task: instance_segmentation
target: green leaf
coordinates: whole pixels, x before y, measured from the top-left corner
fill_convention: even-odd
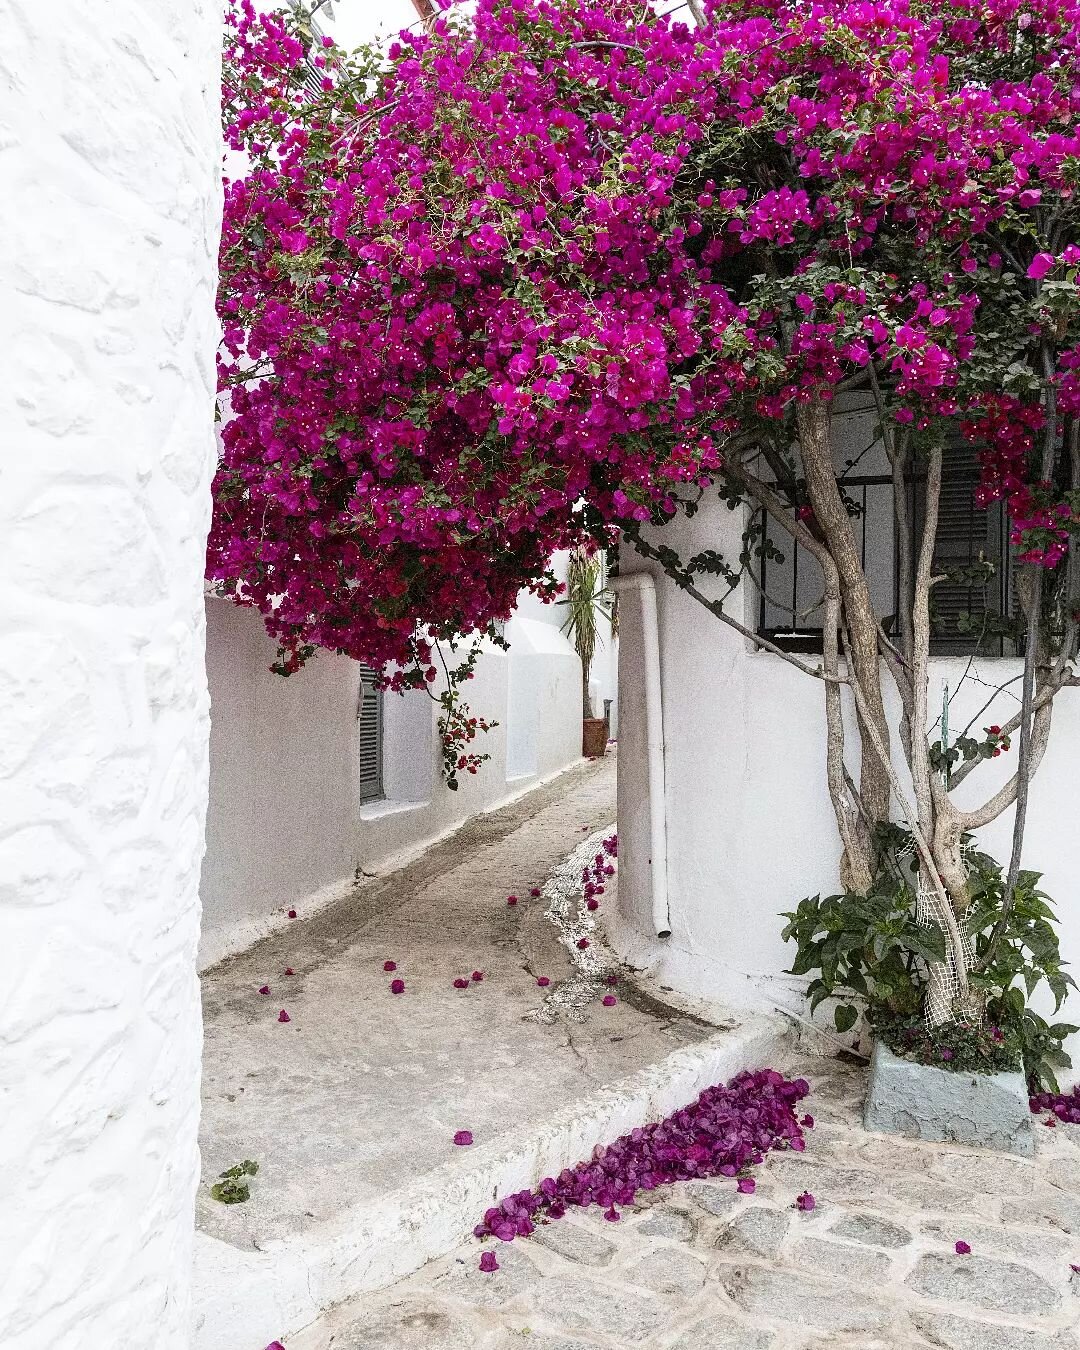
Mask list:
[[[842,1033],[849,1032],[858,1020],[858,1011],[854,1006],[841,1004],[834,1009],[834,1020],[837,1030]]]

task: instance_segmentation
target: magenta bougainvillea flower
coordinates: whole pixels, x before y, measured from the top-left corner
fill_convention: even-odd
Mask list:
[[[609,1222],[620,1222],[621,1216],[613,1204],[609,1208],[604,1211],[603,1218]]]
[[[472,981],[478,983],[482,981],[484,977],[483,972],[476,970],[474,970],[471,975]]]
[[[391,992],[396,995],[401,994],[405,992],[405,984],[403,980],[398,977],[391,982],[390,987]]]
[[[971,1253],[971,1246],[964,1240],[956,1240],[954,1249],[957,1255],[966,1255]]]
[[[266,1347],[266,1350],[285,1350],[284,1345],[279,1340],[275,1340]]]
[[[617,1001],[616,996],[609,994],[603,997],[602,1002],[603,1006],[608,1007],[616,1006]]]
[[[279,1012],[277,1019],[279,1023],[287,1023],[291,1021],[291,1017],[286,1010],[282,1009]]]
[[[807,1113],[802,1118],[800,1123],[807,1128],[813,1128],[815,1123],[814,1118],[811,1114]]]
[[[694,1103],[662,1121],[638,1127],[608,1146],[598,1146],[589,1159],[541,1181],[536,1188],[509,1195],[497,1206],[488,1209],[474,1231],[477,1237],[493,1236],[508,1242],[534,1232],[534,1219],[559,1219],[569,1207],[599,1205],[608,1217],[620,1205],[631,1205],[640,1190],[650,1191],[666,1183],[712,1177],[736,1177],[761,1162],[768,1151],[803,1144],[802,1128],[795,1114],[794,1105],[810,1092],[806,1080],[789,1081],[772,1069],[737,1075],[729,1085],[708,1088]]]
[[[536,978],[536,984],[540,987],[548,987],[550,984],[550,978],[545,976],[541,976]]]
[[[515,895],[509,895],[506,902],[509,907],[515,907],[518,902],[518,897]]]
[[[1045,1111],[1051,1113],[1044,1123],[1048,1125],[1054,1125],[1058,1122],[1072,1124],[1080,1124],[1080,1083],[1067,1093],[1041,1092],[1030,1097],[1029,1104],[1032,1113],[1039,1113]]]
[[[803,1212],[808,1212],[813,1211],[816,1207],[816,1200],[813,1194],[807,1191],[803,1191],[796,1199],[794,1203],[794,1207]]]
[[[1057,567],[1076,519],[1063,483],[1040,480],[1036,446],[1047,418],[1041,365],[1016,379],[1009,366],[1025,348],[1048,354],[1058,417],[1080,409],[1080,348],[1072,236],[1050,227],[1075,193],[1078,16],[1058,1],[958,0],[708,4],[703,23],[609,0],[478,0],[464,23],[442,16],[391,45],[377,74],[332,44],[313,55],[301,19],[236,0],[227,9],[222,101],[225,140],[239,165],[225,185],[218,304],[223,333],[218,375],[224,417],[206,574],[262,616],[288,675],[322,646],[388,668],[391,687],[428,687],[438,680],[434,642],[506,619],[523,585],[551,599],[558,587],[546,564],[555,550],[677,511],[677,498],[715,484],[736,491],[727,448],[750,422],[783,431],[797,400],[825,399],[871,366],[883,374],[891,426],[933,435],[953,424],[980,451],[980,505],[1003,504],[1020,562]],[[472,773],[474,722],[460,707],[444,719],[444,763]],[[315,62],[321,96],[305,95]]]
[[[258,991],[260,995],[266,996],[270,994],[271,990],[269,984],[265,984],[260,987]]]
[[[395,961],[391,960],[386,960],[383,967],[385,972],[392,972],[397,970],[397,965]]]
[[[457,989],[467,989],[470,985],[470,981],[467,979],[462,977],[454,978],[453,987]]]
[[[468,1129],[459,1130],[454,1134],[453,1141],[456,1146],[469,1146],[473,1144],[473,1134]]]
[[[737,1186],[739,1192],[745,1194],[752,1194],[756,1189],[756,1182],[754,1178],[748,1177],[744,1177],[739,1179]]]
[[[494,1252],[490,1251],[484,1251],[481,1255],[479,1265],[479,1269],[485,1273],[492,1273],[496,1271],[500,1268]]]

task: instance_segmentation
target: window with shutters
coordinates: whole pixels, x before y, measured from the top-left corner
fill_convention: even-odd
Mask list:
[[[384,796],[383,779],[383,693],[375,687],[376,672],[365,665],[360,665],[361,680],[357,713],[358,732],[357,736],[359,769],[359,799],[363,803],[379,799]]]
[[[985,510],[977,506],[973,495],[980,479],[976,448],[959,440],[945,451],[934,570],[951,576],[933,587],[931,611],[931,653],[939,655],[1012,655],[1017,650],[1013,637],[1003,635],[1004,620],[1013,613],[1011,562],[1003,504]],[[758,631],[787,650],[809,652],[822,651],[822,576],[818,562],[771,520],[765,519],[763,557],[758,561],[760,606]],[[875,606],[888,635],[896,637],[900,602],[899,555],[891,476],[887,474],[848,474],[838,479],[852,509],[852,524]],[[925,520],[925,474],[920,472],[911,476],[907,486],[913,557]]]

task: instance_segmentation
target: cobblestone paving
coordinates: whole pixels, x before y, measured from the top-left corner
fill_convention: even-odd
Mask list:
[[[858,1125],[865,1071],[830,1060],[814,1059],[792,1066],[813,1085],[808,1107],[817,1121],[804,1154],[773,1155],[759,1171],[756,1194],[739,1195],[732,1182],[700,1182],[663,1188],[613,1224],[597,1211],[579,1212],[539,1229],[532,1238],[495,1246],[501,1270],[487,1275],[477,1270],[481,1244],[472,1242],[387,1291],[345,1305],[286,1345],[290,1350],[708,1350],[1080,1350],[1080,1276],[1069,1268],[1080,1261],[1080,1127],[1037,1128],[1037,1157],[1033,1161],[865,1134]],[[791,1207],[803,1189],[816,1195],[817,1209],[802,1214]],[[971,1244],[970,1256],[954,1253],[959,1238]]]

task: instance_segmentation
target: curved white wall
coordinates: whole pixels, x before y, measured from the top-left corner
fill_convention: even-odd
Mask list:
[[[3,464],[0,473],[0,595],[5,639],[0,653],[0,946],[4,967],[4,1013],[0,1023],[0,1343],[8,1350],[185,1350],[187,1345],[201,1031],[195,961],[207,772],[207,703],[203,656],[202,575],[213,454],[214,299],[219,195],[220,6],[210,0],[114,0],[106,7],[59,0],[49,5],[0,4],[3,38],[0,191]]]
[[[759,652],[652,569],[657,578],[664,707],[671,938],[662,942],[651,935],[648,806],[639,616],[633,604],[624,605],[620,636],[621,714],[619,769],[620,885],[613,937],[626,955],[657,970],[663,981],[690,995],[761,1006],[801,1007],[806,980],[783,975],[795,952],[780,940],[780,915],[808,894],[836,892],[840,847],[825,784],[825,736],[822,686],[772,654]],[[1058,904],[1062,953],[1080,979],[1080,915],[1076,879],[1080,872],[1080,832],[1076,828],[1076,757],[1080,742],[1080,690],[1064,690],[1057,701],[1050,748],[1032,789],[1023,863],[1045,872],[1045,888]],[[667,528],[664,538],[685,557],[708,547],[737,556],[740,520],[713,498],[692,519]],[[982,801],[1009,775],[1016,749],[972,774],[958,799],[966,806]],[[952,725],[960,726],[980,709],[990,691],[968,681],[952,704]],[[980,845],[1000,860],[1008,860],[1011,834],[1011,812],[980,833]],[[955,691],[967,662],[943,657],[932,662],[931,687],[935,701],[944,679]],[[980,659],[976,673],[996,685],[1021,669],[1018,661]],[[1004,722],[1016,705],[1005,695],[979,718],[977,726]],[[1080,995],[1072,994],[1058,1018],[1080,1024]],[[630,572],[646,564],[624,546],[623,571]],[[856,763],[857,732],[849,725],[849,762]],[[752,626],[756,616],[740,609],[734,616]],[[890,724],[899,725],[899,706],[893,698]],[[1074,1036],[1071,1052],[1080,1063],[1080,1036]]]

